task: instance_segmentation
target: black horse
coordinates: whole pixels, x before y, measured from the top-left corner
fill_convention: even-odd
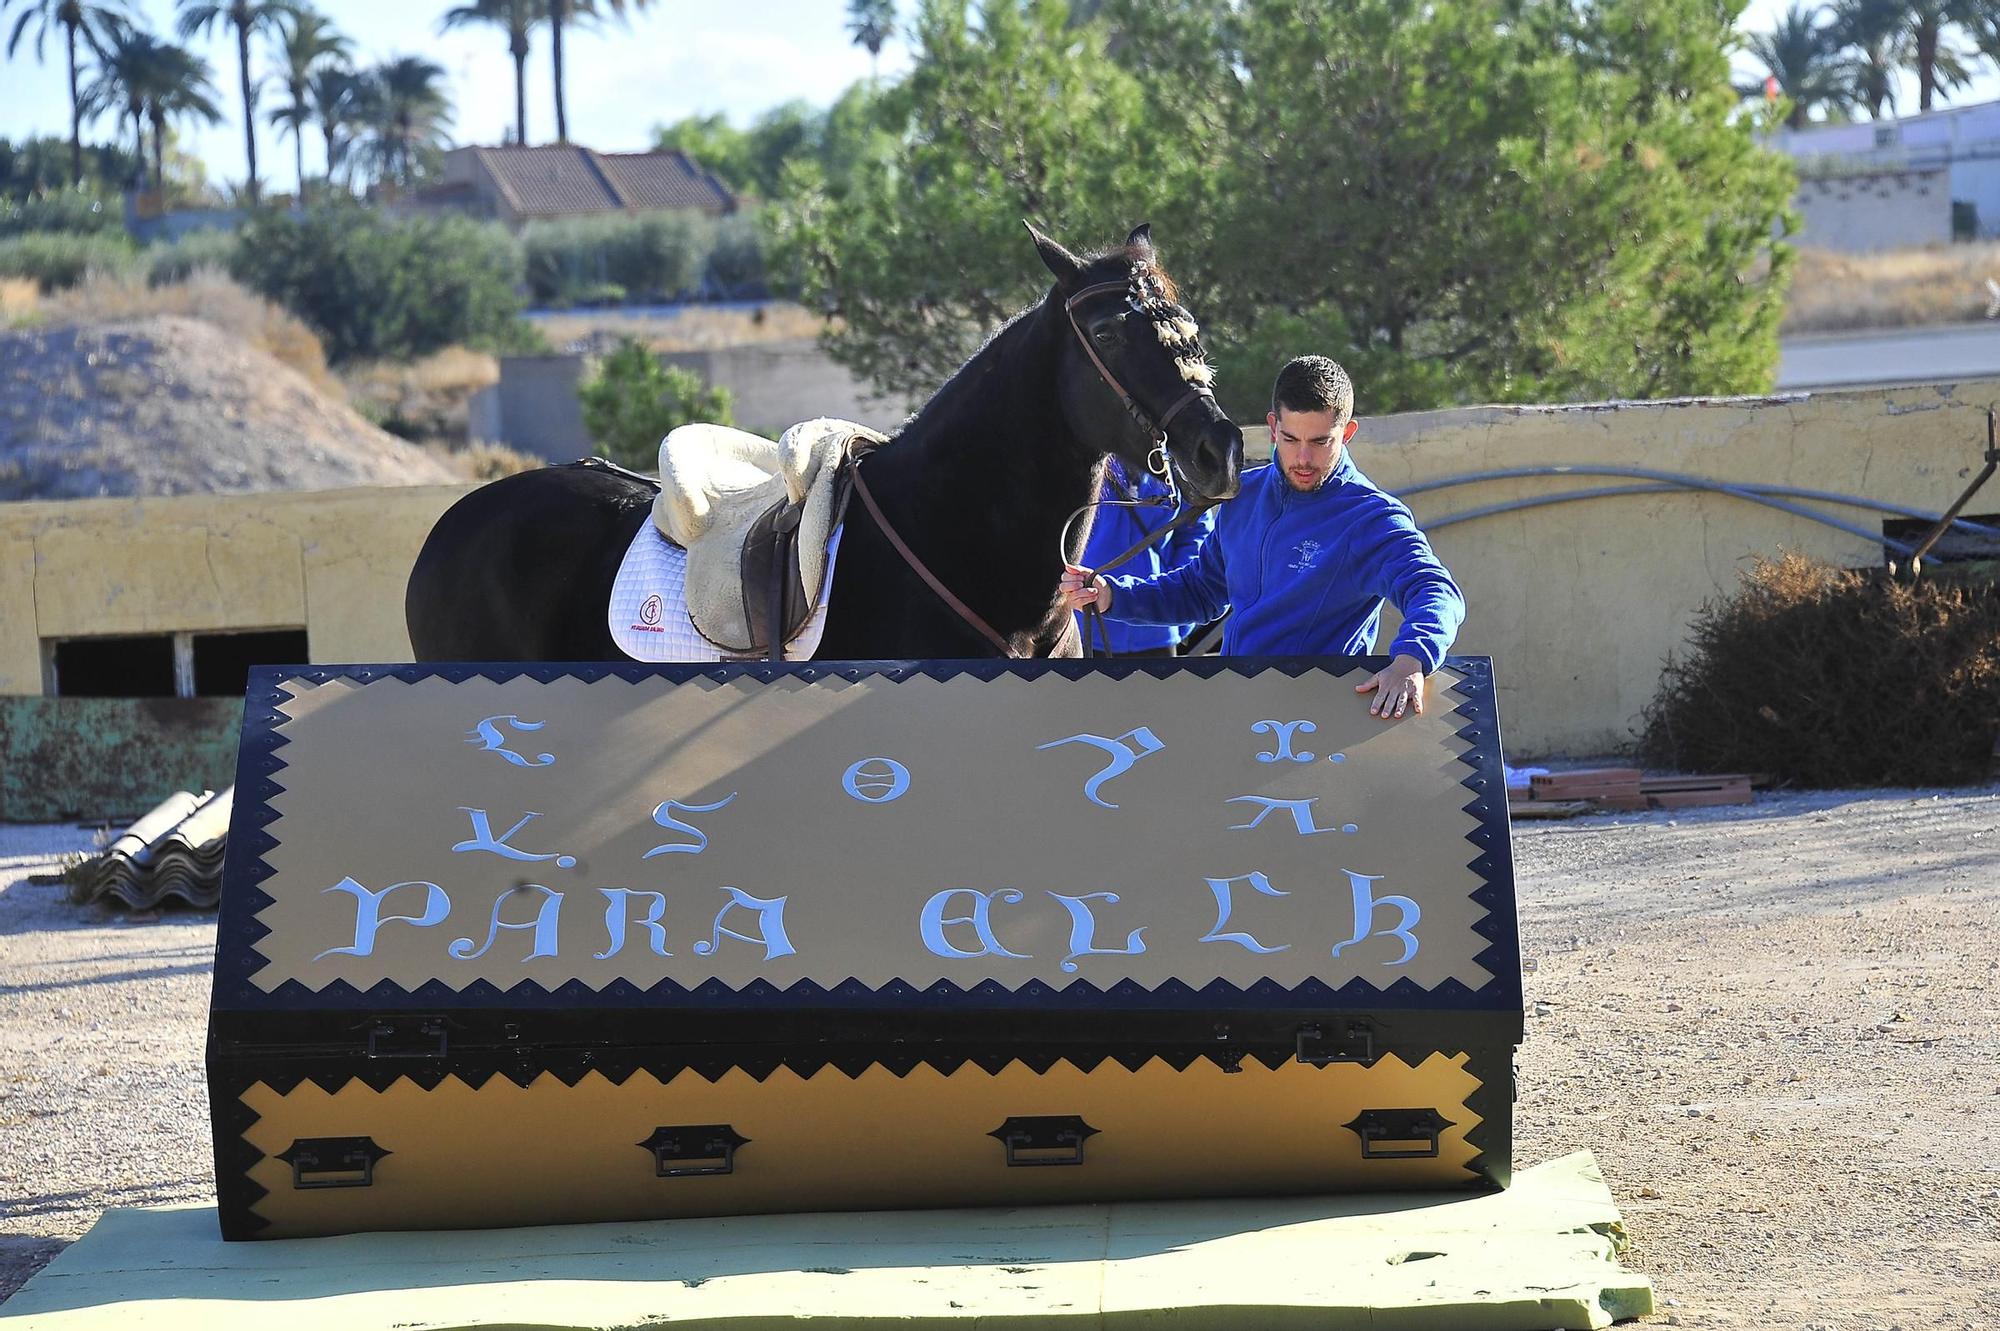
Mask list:
[[[1055,598],[1064,562],[1078,557],[1088,523],[1063,543],[1065,521],[1096,497],[1107,452],[1138,466],[1171,466],[1184,498],[1206,505],[1238,490],[1242,435],[1213,400],[1194,322],[1156,261],[1147,226],[1140,226],[1118,250],[1086,261],[1029,228],[1055,283],[1045,298],[1005,325],[894,437],[857,464],[886,521],[937,579],[1021,655],[1074,654],[1076,637]],[[622,660],[607,627],[608,594],[621,559],[649,512],[654,491],[640,480],[579,462],[501,478],[464,497],[439,519],[418,557],[405,595],[408,630],[419,661]],[[818,659],[991,657],[1000,649],[924,582],[857,501],[848,507]]]

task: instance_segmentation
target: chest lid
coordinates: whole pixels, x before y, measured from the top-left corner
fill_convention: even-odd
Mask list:
[[[655,1040],[795,1039],[825,1029],[857,1041],[1017,1020],[1058,1040],[1068,1014],[1151,1026],[1174,1018],[1349,1012],[1479,1014],[1519,1034],[1520,985],[1511,860],[1489,663],[1456,657],[1432,679],[1428,714],[1385,724],[1352,690],[1379,662],[1361,657],[1179,661],[754,664],[708,666],[357,666],[257,668],[250,684],[216,963],[215,1022],[274,1032],[282,1015],[444,1014],[448,1024],[505,1019],[510,1030],[577,1029],[593,1010],[649,1022]]]

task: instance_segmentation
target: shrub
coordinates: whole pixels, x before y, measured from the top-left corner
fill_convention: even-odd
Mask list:
[[[34,280],[43,291],[58,291],[74,286],[92,272],[119,273],[129,272],[134,262],[134,249],[122,232],[86,235],[73,233],[40,231],[23,233],[0,241],[0,276]]]
[[[2000,716],[2000,584],[1932,572],[1914,583],[1882,573],[1838,570],[1793,554],[1774,561],[1757,559],[1734,596],[1705,606],[1692,625],[1687,656],[1667,660],[1659,692],[1646,710],[1642,752],[1647,762],[1689,770],[1761,771],[1813,787],[1948,784],[1986,780]]]
[[[259,348],[301,373],[322,391],[338,395],[340,390],[328,374],[324,349],[312,330],[283,308],[236,283],[226,273],[214,268],[197,268],[183,282],[154,286],[134,274],[96,273],[74,287],[45,300],[41,310],[51,323],[93,323],[127,321],[162,315],[181,316],[205,321]]]
[[[140,255],[147,268],[148,280],[155,286],[186,281],[196,270],[206,268],[228,272],[235,260],[240,240],[233,231],[206,229],[190,232],[173,241],[154,244]]]
[[[716,226],[713,245],[708,256],[705,274],[706,285],[716,294],[729,298],[753,298],[765,296],[769,289],[758,219],[751,214],[739,213],[723,219]]]
[[[240,279],[294,311],[319,332],[335,364],[356,359],[416,357],[455,343],[484,348],[519,337],[517,288],[522,268],[520,247],[502,227],[454,217],[393,220],[357,205],[336,203],[299,215],[262,213],[245,226],[231,269]]]
[[[698,288],[712,243],[711,227],[704,221],[679,213],[649,213],[634,217],[618,216],[531,224],[523,234],[526,277],[532,299],[541,304],[564,305],[590,303],[618,287],[634,300],[667,300]]]
[[[44,196],[15,200],[0,199],[0,239],[32,232],[56,232],[87,235],[123,231],[123,212],[119,204],[86,191],[63,189]]]
[[[660,441],[673,428],[696,421],[731,424],[732,395],[725,389],[708,387],[695,372],[664,364],[645,343],[626,336],[578,391],[586,428],[605,456],[622,465],[651,472],[656,466]]]

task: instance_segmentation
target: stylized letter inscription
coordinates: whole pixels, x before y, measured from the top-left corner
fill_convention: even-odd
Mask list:
[[[1026,959],[1025,955],[1012,952],[999,943],[992,932],[989,916],[992,900],[996,897],[1010,905],[1023,901],[1023,893],[1013,889],[985,893],[968,887],[938,892],[927,901],[920,915],[920,934],[927,948],[935,955],[955,959],[968,959],[989,955]],[[966,951],[955,947],[944,938],[944,925],[972,925],[981,946],[978,951]],[[951,898],[962,894],[972,897],[971,915],[945,918],[943,912]]]
[[[1105,808],[1120,807],[1099,798],[1097,791],[1106,781],[1128,772],[1140,759],[1161,751],[1165,746],[1147,727],[1141,726],[1113,740],[1091,734],[1080,734],[1038,745],[1038,751],[1072,743],[1085,743],[1099,748],[1111,758],[1110,764],[1085,783],[1084,792],[1087,798]]]
[[[322,891],[346,891],[356,898],[357,916],[353,946],[331,948],[314,957],[315,962],[329,955],[341,954],[362,957],[371,955],[376,935],[381,925],[395,921],[408,922],[417,927],[432,927],[442,922],[449,913],[451,903],[439,884],[425,881],[398,882],[378,892],[369,890],[349,877],[343,877],[342,881]],[[381,915],[383,900],[391,893],[404,887],[422,887],[426,889],[426,902],[421,915]]]
[[[842,788],[851,797],[867,804],[882,804],[895,801],[908,791],[910,774],[906,766],[896,760],[883,757],[873,757],[855,761],[843,773]]]
[[[1301,751],[1295,754],[1290,748],[1293,731],[1308,734],[1316,732],[1316,725],[1307,719],[1282,722],[1275,720],[1260,720],[1251,726],[1253,733],[1268,733],[1275,736],[1277,743],[1275,752],[1260,752],[1257,756],[1258,762],[1271,763],[1281,761],[1308,763],[1314,761],[1315,755],[1308,751]]]
[[[1318,797],[1290,800],[1247,795],[1231,798],[1225,802],[1254,802],[1264,805],[1250,823],[1231,826],[1230,830],[1248,830],[1258,827],[1274,809],[1283,808],[1290,814],[1299,835],[1311,835],[1334,831],[1334,828],[1319,829],[1313,820],[1311,807]]]
[[[714,920],[710,939],[696,942],[692,948],[697,955],[710,956],[716,951],[720,938],[726,936],[765,946],[765,961],[794,954],[796,950],[790,943],[784,927],[783,910],[788,897],[767,900],[754,897],[734,887],[725,886],[720,889],[730,895],[731,900],[721,908]],[[723,922],[730,912],[739,908],[746,909],[757,915],[759,934],[746,934],[727,927]]]
[[[1262,945],[1248,933],[1238,931],[1224,932],[1232,907],[1230,884],[1239,881],[1247,882],[1256,892],[1273,897],[1283,897],[1291,894],[1275,888],[1262,871],[1253,871],[1245,875],[1239,875],[1226,878],[1205,878],[1216,900],[1218,913],[1215,925],[1199,942],[1232,942],[1240,944],[1253,953],[1264,954],[1287,950],[1289,944],[1272,947]]]
[[[453,852],[468,852],[483,851],[517,861],[541,861],[554,860],[559,868],[573,868],[577,862],[573,856],[557,853],[529,853],[507,844],[509,839],[523,828],[532,819],[541,815],[536,812],[525,813],[513,826],[496,838],[492,835],[487,811],[460,806],[461,810],[470,814],[474,834],[472,838],[452,845]]]
[[[704,813],[719,810],[733,801],[738,791],[733,793],[716,803],[703,805],[687,804],[670,799],[660,803],[652,813],[653,820],[663,828],[686,833],[697,838],[697,843],[667,843],[656,846],[644,853],[641,858],[646,859],[669,853],[683,853],[698,854],[708,846],[709,839],[706,833],[673,817],[672,810],[693,813]]]
[[[1417,954],[1419,944],[1412,931],[1421,919],[1421,909],[1413,899],[1398,893],[1377,898],[1373,894],[1372,884],[1384,875],[1363,875],[1344,870],[1350,882],[1355,916],[1355,933],[1351,938],[1332,947],[1332,955],[1337,958],[1344,948],[1363,941],[1377,932],[1401,939],[1405,946],[1404,955],[1386,965],[1403,965]],[[1399,910],[1402,918],[1400,923],[1395,929],[1376,931],[1373,927],[1375,910],[1391,905]]]
[[[448,949],[450,956],[462,960],[478,959],[490,950],[501,931],[527,931],[532,933],[532,947],[525,960],[557,955],[558,920],[562,894],[540,884],[524,884],[495,900],[490,917],[488,934],[484,944],[474,949],[472,937],[463,937],[452,942]],[[503,922],[500,917],[503,906],[514,892],[538,892],[543,899],[533,920],[520,923]]]
[[[484,751],[496,752],[510,764],[521,767],[543,767],[554,764],[554,754],[540,753],[532,760],[505,747],[508,738],[500,732],[496,722],[509,722],[517,731],[532,732],[544,728],[545,722],[530,723],[522,721],[516,715],[502,714],[482,719],[473,730],[467,732],[468,743],[481,746]]]
[[[1142,938],[1143,928],[1134,929],[1129,935],[1124,949],[1098,949],[1093,946],[1095,920],[1087,902],[1098,899],[1116,905],[1120,899],[1117,894],[1108,892],[1089,893],[1073,897],[1049,891],[1050,895],[1063,904],[1071,916],[1070,953],[1061,963],[1061,969],[1068,973],[1079,970],[1075,960],[1079,956],[1102,955],[1136,955],[1146,951]]]
[[[666,948],[666,931],[660,922],[665,906],[665,895],[657,891],[636,890],[621,888],[599,888],[600,892],[607,898],[605,921],[608,943],[607,949],[593,954],[596,960],[606,960],[620,952],[625,942],[629,899],[636,897],[648,897],[652,900],[638,923],[650,933],[649,943],[653,954],[664,958],[672,955]]]

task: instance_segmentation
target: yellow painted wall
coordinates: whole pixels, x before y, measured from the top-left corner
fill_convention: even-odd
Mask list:
[[[41,639],[305,626],[314,662],[402,661],[411,657],[401,607],[408,570],[431,524],[465,489],[451,486],[0,504],[0,694],[42,693]]]
[[[1600,754],[1631,742],[1668,652],[1682,649],[1689,620],[1704,601],[1734,589],[1751,556],[1793,550],[1843,566],[1879,566],[1881,546],[1813,522],[1724,495],[1675,493],[1593,499],[1437,527],[1432,542],[1467,594],[1469,613],[1456,650],[1495,657],[1503,736],[1511,755]],[[1693,474],[1722,482],[1771,484],[1847,493],[1936,512],[1950,506],[1984,462],[1987,406],[2000,402],[2000,380],[1896,389],[1745,399],[1556,407],[1482,408],[1364,419],[1354,445],[1355,460],[1372,479],[1389,490],[1454,475],[1544,464],[1604,464]],[[1573,474],[1562,477],[1494,482],[1415,495],[1408,502],[1427,528],[1448,515],[1520,497],[1639,482]],[[1876,533],[1887,515],[1808,502],[1809,506]],[[2000,513],[2000,477],[1969,506],[1972,513]],[[1773,661],[1772,686],[1781,688],[1785,662]]]
[[[415,488],[0,505],[0,694],[41,692],[39,638],[306,625],[314,662],[408,660],[401,602],[409,565],[431,524],[463,488]],[[1434,543],[1467,592],[1471,611],[1457,650],[1495,657],[1505,742],[1513,755],[1602,754],[1627,743],[1657,684],[1662,657],[1681,646],[1690,617],[1703,601],[1730,590],[1751,555],[1793,549],[1844,565],[1876,565],[1882,556],[1876,544],[1732,497],[1678,493],[1597,499],[1435,527]],[[1364,471],[1388,489],[1465,473],[1542,464],[1642,466],[1730,482],[1780,484],[1852,493],[1935,512],[1950,504],[1982,462],[1987,404],[2000,401],[2000,380],[1938,386],[1776,398],[1535,408],[1481,408],[1364,419],[1353,450]],[[1522,496],[1634,482],[1573,475],[1482,484],[1413,496],[1410,504],[1427,528],[1452,514]],[[2000,479],[1974,501],[1971,512],[2000,512]],[[1883,516],[1853,509],[1825,509],[1876,532]]]

